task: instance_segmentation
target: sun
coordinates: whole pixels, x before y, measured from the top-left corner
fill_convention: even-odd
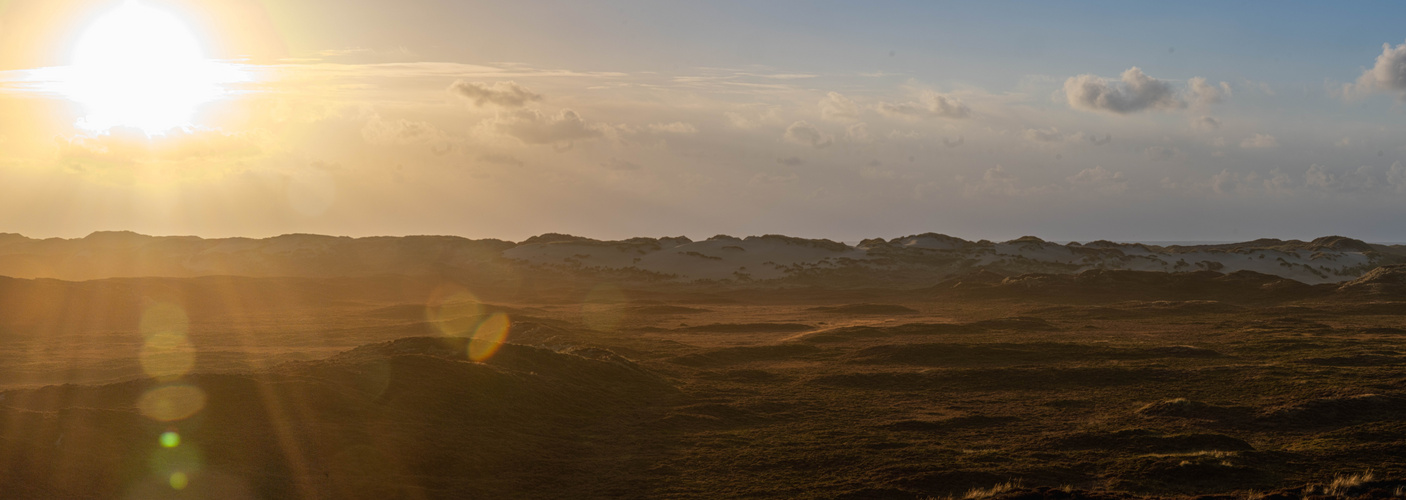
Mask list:
[[[116,127],[138,128],[150,135],[163,133],[175,128],[190,126],[200,106],[225,94],[225,84],[244,81],[243,75],[230,65],[206,59],[198,39],[175,15],[129,0],[101,16],[90,25],[77,41],[63,86],[65,95],[86,107],[87,115],[76,124],[81,128],[100,132]]]

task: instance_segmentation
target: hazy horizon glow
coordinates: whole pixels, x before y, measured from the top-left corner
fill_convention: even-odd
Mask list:
[[[775,233],[842,240],[933,232],[1000,241],[1031,234],[1049,240],[1187,241],[1310,238],[1334,233],[1375,242],[1406,240],[1406,146],[1400,140],[1406,90],[1406,33],[1390,21],[1406,9],[1392,2],[1275,7],[1191,3],[1173,11],[1112,3],[963,3],[723,2],[704,5],[614,1],[589,6],[545,0],[488,4],[419,0],[393,5],[367,0],[339,2],[228,0],[12,0],[1,6],[0,58],[0,232],[72,237],[98,230],[255,237],[297,232],[346,235],[446,234],[515,240],[553,231],[608,239],[641,236]]]

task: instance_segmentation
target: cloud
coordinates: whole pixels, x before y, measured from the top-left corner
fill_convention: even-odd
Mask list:
[[[688,135],[696,133],[697,129],[694,125],[683,122],[673,122],[671,123],[657,123],[649,125],[648,128],[652,131],[660,133],[667,133],[683,135]]]
[[[1220,129],[1223,123],[1221,120],[1210,116],[1202,116],[1192,121],[1192,127],[1198,131],[1207,132]]]
[[[822,118],[827,120],[836,121],[851,121],[857,118],[860,113],[860,107],[853,101],[839,93],[832,91],[819,101],[819,105]]]
[[[1204,77],[1194,77],[1189,80],[1189,92],[1191,101],[1199,106],[1207,106],[1218,103],[1231,96],[1232,92],[1230,84],[1226,82],[1221,82],[1217,85],[1209,84]]]
[[[475,106],[482,107],[491,104],[507,108],[520,108],[531,102],[541,101],[544,97],[512,81],[500,81],[491,85],[480,82],[468,82],[460,79],[449,86],[448,91],[452,94],[472,102]]]
[[[1179,149],[1174,147],[1154,146],[1147,148],[1144,152],[1148,160],[1153,161],[1170,161],[1185,159],[1185,153]]]
[[[1069,183],[1079,186],[1083,186],[1107,193],[1117,193],[1127,190],[1127,182],[1122,172],[1116,172],[1108,170],[1100,166],[1082,170],[1075,175],[1065,178]]]
[[[806,162],[801,158],[794,156],[790,157],[783,158],[779,158],[775,161],[780,164],[793,167],[802,165]]]
[[[1095,146],[1101,146],[1110,143],[1112,139],[1111,134],[1106,134],[1102,137],[1092,134],[1082,132],[1070,133],[1061,132],[1057,127],[1051,127],[1047,129],[1024,129],[1021,135],[1024,139],[1031,142],[1050,143],[1072,141],[1082,142],[1087,141]]]
[[[1062,133],[1055,126],[1048,129],[1025,129],[1022,134],[1025,139],[1034,142],[1058,142],[1062,141],[1066,138],[1066,134]]]
[[[601,166],[609,169],[623,171],[630,171],[639,170],[643,168],[642,166],[636,163],[621,159],[616,158],[612,158],[607,161],[601,163]]]
[[[1383,53],[1377,57],[1373,67],[1365,71],[1358,79],[1355,85],[1347,84],[1344,89],[1347,95],[1358,94],[1365,94],[1377,91],[1398,93],[1401,99],[1406,100],[1406,44],[1399,45],[1392,47],[1390,43],[1383,43]]]
[[[1277,147],[1278,143],[1277,139],[1271,135],[1257,133],[1243,140],[1240,144],[1240,148],[1251,149],[1267,149]]]
[[[769,107],[756,114],[755,119],[751,116],[736,112],[725,112],[724,115],[732,125],[740,129],[752,129],[768,123],[775,123],[780,122],[777,107]]]
[[[453,149],[453,145],[445,133],[429,123],[402,119],[394,120],[385,120],[378,114],[373,114],[361,130],[362,137],[368,144],[385,146],[390,145],[429,145],[436,154],[446,153]]]
[[[959,119],[970,117],[971,109],[959,99],[930,91],[926,91],[920,96],[920,100],[897,104],[893,104],[886,102],[880,102],[876,108],[880,113],[891,117],[914,118],[937,117]]]
[[[1301,175],[1289,175],[1277,168],[1273,169],[1266,176],[1256,172],[1239,173],[1225,170],[1210,177],[1209,182],[1186,186],[1193,189],[1208,189],[1217,194],[1245,195],[1249,194],[1282,195],[1362,196],[1367,195],[1396,195],[1406,193],[1406,165],[1398,161],[1385,169],[1369,165],[1352,168],[1335,168],[1317,164],[1310,165]]]
[[[1087,140],[1095,146],[1100,146],[1108,144],[1112,141],[1113,138],[1111,134],[1106,134],[1102,137],[1090,134],[1081,133],[1075,134],[1075,137]]]
[[[1399,161],[1382,171],[1372,166],[1362,166],[1355,168],[1332,169],[1318,164],[1311,165],[1304,175],[1304,188],[1324,193],[1344,193],[1351,194],[1374,193],[1406,193],[1406,167]]]
[[[846,140],[853,143],[866,144],[872,142],[872,138],[868,130],[866,123],[860,122],[861,123],[856,123],[846,128]]]
[[[762,172],[754,175],[748,182],[748,186],[753,187],[767,187],[794,184],[799,180],[799,176],[795,173],[781,174],[773,174]]]
[[[1119,114],[1124,114],[1153,109],[1178,109],[1186,106],[1169,82],[1153,78],[1144,74],[1140,68],[1134,66],[1122,73],[1120,82],[1115,82],[1093,75],[1086,74],[1069,78],[1063,86],[1070,108],[1092,111],[1104,111]]]
[[[517,167],[521,167],[525,165],[524,162],[517,158],[509,155],[493,154],[482,154],[477,158],[481,161],[494,164]]]
[[[1056,192],[1060,190],[1060,186],[1051,185],[1027,187],[1023,188],[1016,186],[1020,178],[999,164],[984,171],[980,180],[975,182],[967,183],[962,187],[966,196],[1000,195],[1013,196],[1019,196],[1035,194]],[[965,180],[959,176],[956,180],[960,183]]]
[[[818,149],[827,147],[833,143],[833,139],[830,135],[823,132],[814,126],[805,121],[797,121],[788,127],[785,132],[784,138],[795,143],[811,146]]]
[[[964,136],[959,136],[954,140],[947,138],[943,138],[943,145],[949,148],[953,148],[961,146],[965,144]]]
[[[1392,187],[1397,193],[1406,193],[1406,165],[1397,160],[1389,169],[1386,176],[1388,185]]]
[[[569,143],[573,141],[599,138],[603,135],[600,124],[589,124],[575,112],[569,109],[563,109],[554,115],[548,115],[534,109],[526,109],[499,114],[486,122],[494,132],[513,137],[526,144],[552,144]]]
[[[1221,172],[1212,176],[1210,184],[1212,191],[1218,194],[1231,194],[1242,190],[1241,185],[1241,176],[1237,173],[1233,173],[1224,168]]]
[[[124,127],[115,127],[101,134],[56,138],[60,163],[79,170],[106,167],[119,167],[158,162],[215,161],[236,161],[259,155],[264,151],[258,136],[246,133],[228,133],[220,130],[197,128],[187,129],[177,128],[160,135],[149,136],[139,129]]]

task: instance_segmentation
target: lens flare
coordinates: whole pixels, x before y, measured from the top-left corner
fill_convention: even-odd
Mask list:
[[[464,288],[452,284],[436,289],[431,295],[426,307],[426,319],[446,337],[464,337],[473,335],[483,312],[482,305],[477,297]]]
[[[182,335],[188,334],[189,319],[183,308],[177,305],[163,302],[159,302],[148,306],[144,310],[139,325],[139,331],[145,338],[162,333],[176,333]]]
[[[147,340],[140,354],[140,361],[145,373],[159,380],[168,381],[176,379],[190,372],[195,364],[195,350],[184,335],[172,333],[156,334]]]
[[[159,441],[162,447],[167,448],[173,448],[180,445],[181,438],[177,432],[172,431],[168,431],[161,434],[159,438]]]
[[[153,389],[143,394],[136,404],[142,414],[157,421],[168,422],[183,420],[196,414],[204,408],[207,400],[206,394],[199,388],[188,385],[169,385]]]
[[[145,340],[139,356],[139,360],[145,373],[164,382],[174,380],[188,373],[195,367],[196,353],[187,336],[189,321],[183,309],[172,304],[158,303],[147,308],[144,312],[138,329]]]
[[[189,479],[184,472],[176,472],[171,474],[169,481],[171,487],[176,490],[182,490],[187,487],[189,483]]]
[[[510,319],[505,313],[494,313],[481,323],[476,329],[468,346],[468,358],[474,361],[483,361],[493,356],[505,341],[510,329]]]

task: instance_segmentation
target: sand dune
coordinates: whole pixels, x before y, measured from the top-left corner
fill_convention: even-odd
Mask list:
[[[476,279],[467,274],[306,277],[117,278],[87,281],[5,278],[0,287],[0,488],[6,498],[714,498],[942,498],[1017,480],[1009,498],[1090,498],[1306,491],[1304,485],[1374,468],[1379,478],[1345,490],[1355,496],[1394,485],[1406,432],[1399,368],[1406,364],[1398,267],[1386,267],[1341,284],[1277,286],[1286,279],[1260,273],[1109,271],[1005,275],[985,269],[912,287],[777,286],[773,283],[590,282],[578,274],[537,274],[521,280]],[[931,237],[912,246],[959,244]]]

